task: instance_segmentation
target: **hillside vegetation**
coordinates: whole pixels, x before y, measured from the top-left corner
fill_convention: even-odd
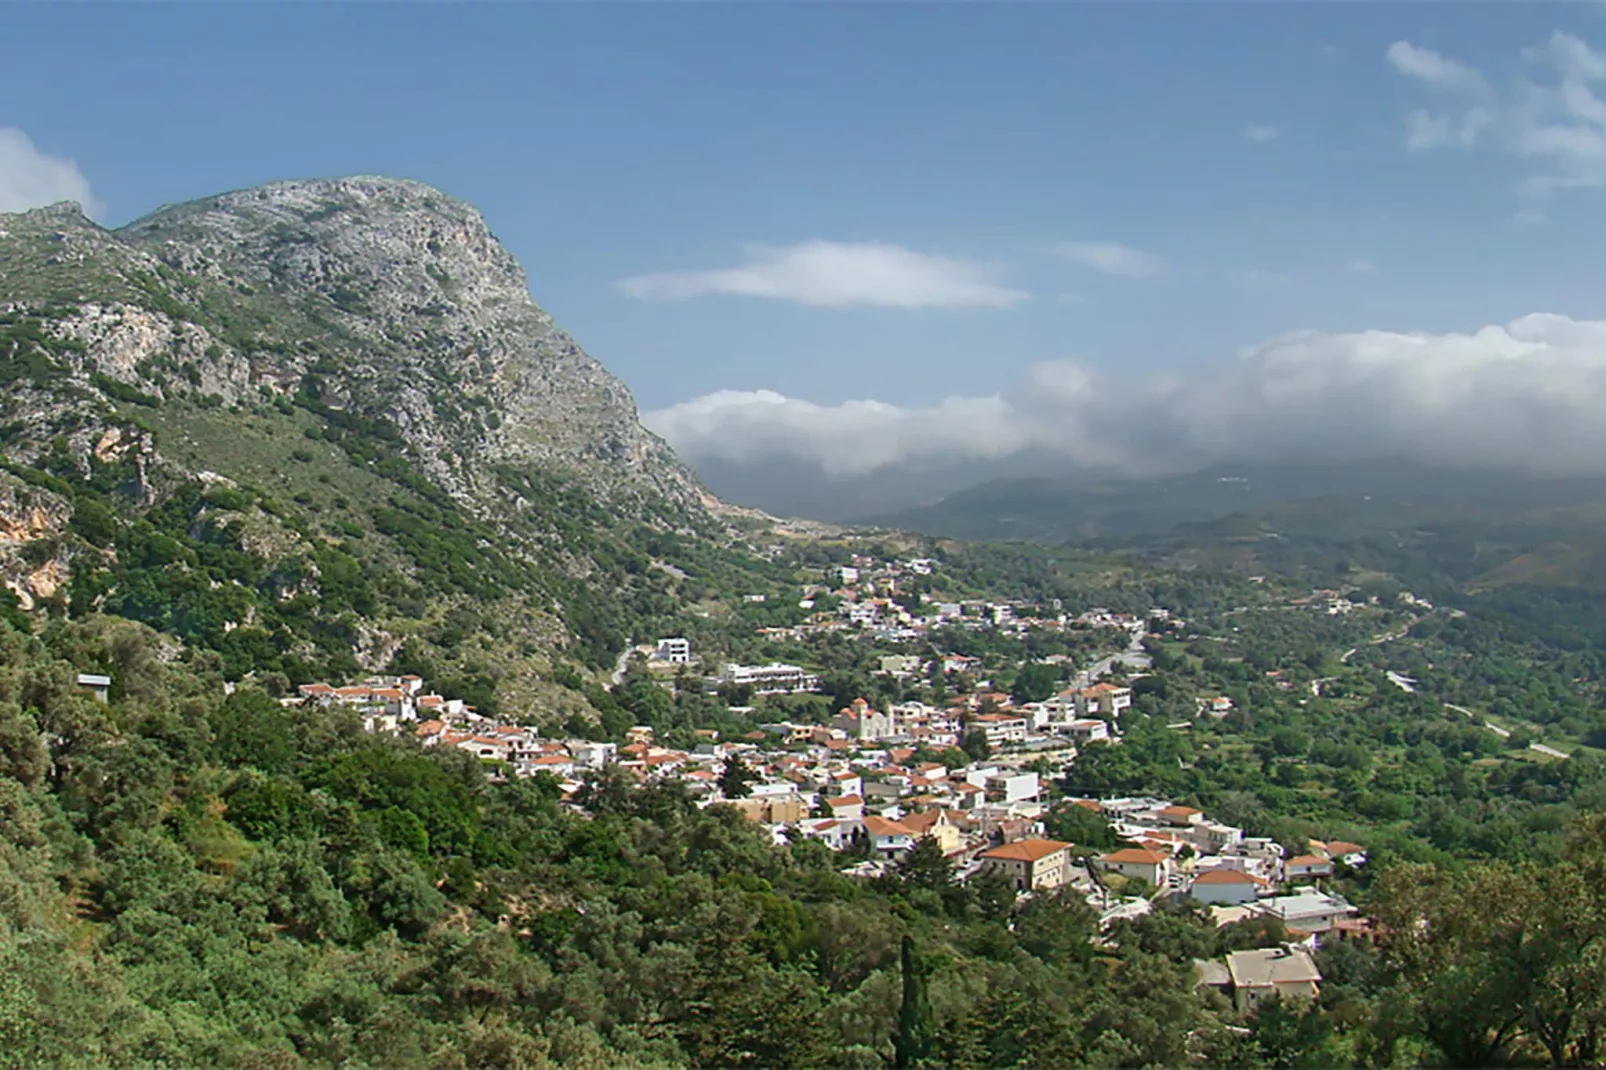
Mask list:
[[[281,676],[290,683],[384,667],[405,645],[479,696],[525,712],[557,699],[543,681],[552,656],[606,669],[636,629],[672,611],[672,576],[652,564],[652,539],[676,531],[725,547],[736,568],[759,563],[705,507],[706,497],[663,444],[640,427],[630,395],[531,303],[523,273],[472,209],[415,182],[351,179],[274,185],[164,209],[114,233],[95,226],[71,205],[0,218],[0,366],[8,383],[0,407],[0,520],[18,532],[0,545],[0,569],[21,607],[77,616],[102,610],[141,621],[222,655],[227,678]]]
[[[523,274],[472,209],[417,183],[365,178],[276,184],[171,207],[110,233],[67,206],[0,218],[0,949],[0,1067],[438,1068],[1235,1066],[1599,1065],[1606,1015],[1606,834],[1601,815],[1606,716],[1606,602],[1597,587],[1596,510],[1583,484],[1405,491],[1295,494],[1220,478],[1110,488],[1080,520],[1036,513],[1014,533],[1089,545],[982,544],[790,526],[720,506],[639,423],[630,396],[530,301]],[[1117,830],[1069,796],[1160,792],[1299,853],[1311,838],[1355,837],[1368,858],[1332,878],[1376,927],[1377,943],[1324,942],[1318,999],[1246,1010],[1195,986],[1195,960],[1289,941],[1274,919],[1222,924],[1184,895],[1137,899],[1149,914],[1100,916],[1082,892],[1017,893],[999,870],[960,876],[934,840],[922,839],[877,876],[846,876],[869,843],[832,847],[736,810],[776,720],[825,727],[845,703],[956,702],[967,712],[1038,701],[1141,638],[1150,657],[1106,743],[1089,742],[1069,764],[1031,761],[1048,787],[1043,829],[1087,856],[1118,842]],[[682,751],[738,741],[698,783],[639,761],[602,764],[567,782],[410,731],[365,731],[360,711],[281,698],[305,681],[381,670],[415,674],[481,712],[587,740],[652,736]],[[704,684],[727,660],[806,664],[823,693],[759,695]],[[991,756],[985,733],[904,755],[954,769]],[[649,664],[629,647],[683,634],[701,664]],[[844,762],[838,738],[767,756],[778,779],[808,747]],[[847,624],[855,598],[911,626]],[[1131,617],[1127,626],[1096,627],[1094,605]],[[109,676],[103,702],[80,677]],[[848,584],[860,564],[882,580]]]
[[[1484,1065],[1527,1050],[1562,1065],[1593,1060],[1601,992],[1603,830],[1584,824],[1545,867],[1394,868],[1367,897],[1370,908],[1408,938],[1381,954],[1346,944],[1322,952],[1323,1004],[1306,1012],[1273,1008],[1249,1019],[1192,991],[1191,959],[1281,938],[1263,925],[1222,928],[1185,906],[1118,923],[1099,940],[1093,914],[1078,895],[1042,895],[1018,904],[1007,884],[977,878],[960,886],[942,855],[919,849],[879,882],[847,880],[823,844],[773,847],[759,828],[724,806],[699,811],[673,781],[640,791],[604,777],[585,798],[590,817],[563,808],[545,779],[491,783],[473,759],[372,735],[316,706],[288,715],[257,690],[223,697],[218,657],[177,651],[143,625],[100,620],[58,625],[36,638],[0,625],[0,1067],[762,1067],[1236,1065]],[[119,686],[105,706],[72,683],[84,665],[110,671]]]

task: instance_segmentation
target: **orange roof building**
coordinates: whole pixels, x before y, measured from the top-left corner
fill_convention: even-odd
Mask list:
[[[1069,843],[1050,839],[1027,838],[989,849],[980,855],[981,864],[989,870],[1000,873],[1012,881],[1017,892],[1054,889],[1064,885],[1070,878]]]
[[[980,857],[991,859],[1036,862],[1057,852],[1063,851],[1072,845],[1066,842],[1046,839],[1026,839],[996,847],[983,852]]]

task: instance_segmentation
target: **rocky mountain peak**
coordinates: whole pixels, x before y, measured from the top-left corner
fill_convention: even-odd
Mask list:
[[[516,306],[531,304],[525,274],[474,208],[422,183],[378,176],[279,182],[164,208],[124,228],[121,234],[181,269],[219,273],[292,292],[304,290],[353,302],[358,295],[381,300],[390,312],[428,310],[441,301],[478,306],[500,301]]]
[[[599,491],[617,477],[690,501],[696,484],[660,441],[641,426],[630,392],[579,347],[531,298],[524,272],[474,208],[423,183],[403,179],[358,177],[277,182],[160,209],[115,233],[177,274],[225,290],[210,303],[228,303],[265,326],[241,341],[257,371],[280,383],[300,382],[314,367],[331,404],[383,415],[395,423],[432,477],[458,493],[473,490],[475,461],[556,464],[582,474]]]
[[[281,182],[165,207],[118,230],[103,229],[70,204],[0,217],[0,580],[20,604],[121,612],[233,657],[234,672],[265,665],[296,673],[315,663],[345,674],[382,665],[407,634],[491,689],[528,698],[541,690],[539,652],[563,644],[585,664],[612,664],[633,620],[662,609],[669,581],[644,548],[691,533],[722,534],[710,501],[664,443],[641,426],[631,394],[533,302],[523,270],[474,208],[419,182],[374,177]]]

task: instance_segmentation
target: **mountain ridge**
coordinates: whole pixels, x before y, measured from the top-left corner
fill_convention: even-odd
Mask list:
[[[633,625],[673,611],[672,585],[643,549],[655,532],[689,532],[731,544],[730,513],[641,421],[632,394],[533,301],[525,272],[474,208],[417,181],[364,176],[277,182],[163,207],[117,230],[105,230],[69,203],[0,217],[0,362],[8,394],[0,406],[0,502],[15,538],[0,540],[0,574],[22,608],[69,614],[114,610],[222,652],[233,667],[257,666],[292,677],[379,667],[406,649],[449,662],[482,681],[509,679],[527,707],[554,656],[607,665]]]

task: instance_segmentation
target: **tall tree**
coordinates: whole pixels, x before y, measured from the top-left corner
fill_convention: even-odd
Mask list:
[[[913,937],[905,933],[902,939],[901,952],[902,993],[897,1032],[894,1037],[895,1067],[901,1070],[917,1066],[931,1049],[935,1031],[930,1004],[927,995],[924,968],[917,955]]]
[[[933,837],[922,835],[911,849],[903,853],[894,866],[894,872],[905,888],[920,888],[941,893],[953,884],[954,876],[953,866]]]
[[[727,800],[747,797],[751,791],[751,785],[758,777],[739,755],[732,754],[724,763],[718,782],[721,792]]]

